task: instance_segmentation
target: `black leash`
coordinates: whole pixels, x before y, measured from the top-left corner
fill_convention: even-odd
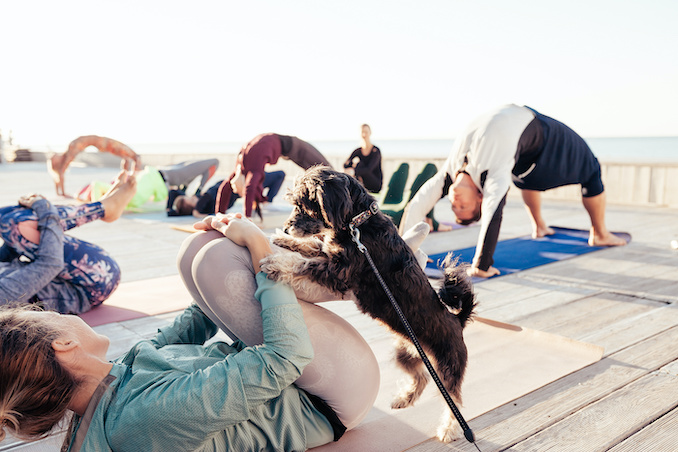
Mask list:
[[[372,269],[394,308],[426,367],[449,407],[462,428],[464,435],[468,442],[473,443],[480,452],[480,449],[476,443],[474,433],[466,422],[461,413],[441,381],[440,378],[426,355],[409,323],[397,302],[376,267],[367,249],[360,241],[360,232],[358,227],[378,212],[378,206],[375,201],[370,205],[370,209],[354,217],[349,226],[353,240],[356,244],[358,248],[366,257]]]

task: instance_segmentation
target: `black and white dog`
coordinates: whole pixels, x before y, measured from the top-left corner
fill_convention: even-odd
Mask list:
[[[285,232],[280,231],[273,236],[274,243],[297,253],[277,253],[262,260],[262,269],[273,279],[286,282],[297,288],[303,288],[307,279],[340,294],[353,293],[360,310],[385,324],[397,334],[396,359],[401,368],[412,377],[412,383],[392,401],[392,408],[404,408],[413,404],[420,396],[428,381],[428,372],[364,254],[360,252],[352,237],[349,225],[352,221],[360,223],[360,242],[366,247],[382,277],[397,301],[446,388],[457,403],[461,403],[461,386],[467,362],[467,351],[461,331],[473,313],[476,304],[471,282],[464,269],[446,259],[442,287],[436,293],[409,247],[400,236],[392,221],[376,209],[376,201],[355,178],[321,166],[311,168],[297,180],[294,187],[287,196],[295,208],[285,224]],[[448,442],[461,436],[461,429],[448,408],[438,432],[439,439]]]

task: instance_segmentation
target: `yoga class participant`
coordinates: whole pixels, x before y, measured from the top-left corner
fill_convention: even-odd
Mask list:
[[[625,240],[612,234],[605,225],[605,195],[599,163],[584,140],[567,126],[528,107],[510,104],[494,109],[477,118],[458,135],[450,156],[439,172],[421,188],[407,206],[400,225],[401,233],[422,219],[442,197],[448,196],[458,223],[465,224],[480,221],[480,232],[475,254],[469,273],[473,276],[489,277],[500,273],[493,266],[493,256],[498,239],[504,205],[511,182],[520,189],[532,224],[534,238],[554,234],[542,217],[540,192],[565,185],[580,184],[583,204],[591,219],[590,246],[611,246],[626,245]]]
[[[34,304],[46,310],[75,314],[85,312],[100,304],[110,296],[117,287],[120,280],[120,270],[114,259],[99,246],[64,234],[67,230],[100,219],[108,223],[117,220],[136,191],[136,179],[122,170],[111,189],[100,201],[87,204],[66,206],[54,206],[41,195],[24,196],[19,201],[19,205],[0,208],[0,235],[4,243],[0,249],[0,305],[13,302]]]

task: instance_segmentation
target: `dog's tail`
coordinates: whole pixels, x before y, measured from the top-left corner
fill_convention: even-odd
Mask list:
[[[458,265],[457,259],[450,253],[445,259],[442,264],[444,275],[443,283],[438,293],[442,301],[451,308],[459,311],[456,315],[460,322],[463,329],[469,319],[475,315],[474,310],[477,305],[471,279],[467,274],[464,266]]]

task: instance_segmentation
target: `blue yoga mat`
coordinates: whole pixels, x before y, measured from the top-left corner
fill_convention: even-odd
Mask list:
[[[603,249],[607,247],[593,247],[588,245],[589,231],[557,227],[553,227],[555,234],[537,239],[527,236],[501,241],[497,245],[494,255],[494,267],[500,271],[500,276],[509,274],[535,267]],[[433,261],[427,264],[426,272],[428,276],[441,278],[442,274],[439,269],[440,264],[450,252],[447,252],[428,256]],[[459,262],[471,263],[475,252],[475,247],[451,251],[453,255],[459,258]],[[631,238],[630,234],[614,232],[614,234],[630,242]],[[474,282],[486,280],[484,278],[474,278]]]

